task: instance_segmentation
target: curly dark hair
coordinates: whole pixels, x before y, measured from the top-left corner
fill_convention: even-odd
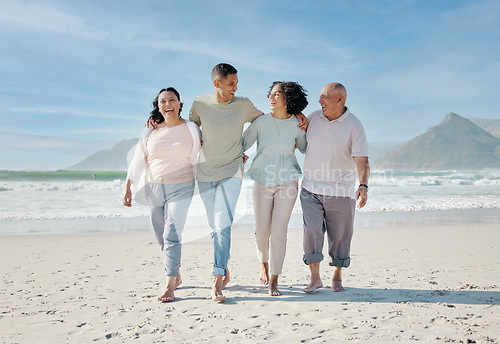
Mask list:
[[[169,88],[164,88],[159,91],[157,95],[154,99],[152,103],[153,109],[150,113],[150,119],[154,120],[157,124],[164,122],[165,119],[159,110],[158,102],[159,96],[162,92],[169,91],[173,92],[176,96],[179,101],[180,101],[180,95],[178,91],[174,88],[172,87],[167,87]],[[183,103],[181,101],[179,109],[179,118],[183,107]]]
[[[274,86],[279,85],[284,96],[286,109],[287,113],[294,115],[300,114],[304,110],[308,104],[307,97],[307,92],[301,85],[296,82],[275,81],[270,87],[268,94],[268,98],[269,97]]]

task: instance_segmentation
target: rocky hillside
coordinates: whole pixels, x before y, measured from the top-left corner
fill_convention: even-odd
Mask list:
[[[472,118],[471,121],[472,122],[491,134],[496,137],[500,139],[500,120],[494,119],[493,119]]]
[[[500,140],[467,119],[454,113],[449,113],[445,118],[443,122],[436,126],[431,128],[425,133],[412,139],[400,148],[386,155],[379,168],[386,169],[411,170],[437,170],[460,169],[476,169],[500,167]]]
[[[68,170],[82,170],[105,171],[116,171],[127,170],[127,155],[130,149],[137,143],[138,139],[131,139],[127,140],[124,140],[115,145],[111,150],[102,150],[86,158],[80,162],[68,168]]]

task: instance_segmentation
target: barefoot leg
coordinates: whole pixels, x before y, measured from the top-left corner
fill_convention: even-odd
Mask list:
[[[268,285],[269,281],[269,263],[267,262],[262,262],[261,265],[260,282],[264,285]]]
[[[334,275],[332,281],[332,291],[336,292],[340,292],[345,291],[345,290],[342,285],[342,278],[341,274],[342,270],[342,267],[335,267]]]
[[[278,279],[279,275],[272,275],[270,280],[269,287],[269,295],[272,296],[277,296],[281,295],[281,293],[278,288]]]
[[[179,273],[176,277],[175,284],[175,289],[177,289],[182,283],[181,275],[180,272]]]
[[[222,293],[222,291],[223,275],[217,275],[214,277],[214,281],[212,289],[212,300],[216,302],[220,303],[224,302],[225,298]]]
[[[223,279],[222,286],[223,291],[226,287],[230,280],[230,275],[229,270],[230,269],[226,268],[226,274]]]
[[[303,292],[308,293],[312,293],[314,292],[318,289],[323,287],[323,284],[320,277],[320,264],[318,261],[317,263],[313,263],[309,264],[310,269],[311,273],[311,277],[309,285],[305,288],[304,287]]]
[[[167,276],[167,283],[166,288],[163,294],[159,297],[158,296],[158,301],[163,302],[169,302],[174,301],[174,293],[176,281],[177,276]]]

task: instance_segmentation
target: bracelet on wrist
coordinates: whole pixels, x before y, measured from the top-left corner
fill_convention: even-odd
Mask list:
[[[359,187],[365,187],[368,191],[368,185],[366,184],[360,184]]]

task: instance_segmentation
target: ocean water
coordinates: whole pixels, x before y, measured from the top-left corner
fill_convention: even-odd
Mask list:
[[[130,209],[122,205],[122,194],[126,172],[78,171],[53,171],[49,172],[33,171],[0,171],[0,234],[93,232],[149,230],[149,207],[134,204]],[[443,221],[454,223],[466,221],[492,223],[500,223],[500,169],[475,171],[411,172],[372,171],[370,179],[369,201],[365,208],[358,210],[356,217],[357,225],[372,226],[414,222],[439,223]],[[245,177],[235,216],[235,227],[251,227],[253,216],[252,189],[253,181]],[[207,229],[204,207],[199,196],[195,195],[191,206],[187,225],[191,228]],[[292,225],[300,226],[301,216],[300,202],[297,200],[292,213]]]

